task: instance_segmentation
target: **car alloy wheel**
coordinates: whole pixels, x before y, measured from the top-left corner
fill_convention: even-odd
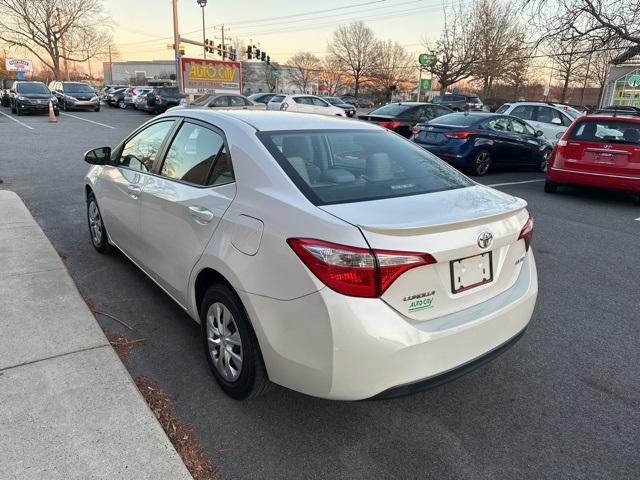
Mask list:
[[[93,193],[90,193],[87,199],[87,216],[92,244],[97,251],[101,253],[107,253],[113,249],[108,242],[106,231],[97,202]]]
[[[490,167],[491,163],[491,158],[490,153],[486,150],[482,150],[477,153],[473,163],[473,173],[478,176],[484,176],[488,171]]]
[[[543,152],[542,159],[540,163],[539,169],[542,173],[547,171],[547,166],[548,160],[551,154],[551,150],[545,150],[547,151]]]
[[[124,100],[120,100],[117,102],[117,106],[122,109],[126,109],[126,103],[125,105]]]
[[[219,373],[229,382],[235,382],[239,377],[242,370],[243,360],[243,350],[241,338],[234,317],[226,306],[219,302],[215,302],[209,308],[206,318],[206,327],[209,352],[213,364]]]

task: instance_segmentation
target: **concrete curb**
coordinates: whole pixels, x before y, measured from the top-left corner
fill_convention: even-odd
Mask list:
[[[0,189],[0,397],[0,477],[15,479],[144,479],[148,478],[185,479],[192,478],[83,300],[58,255],[19,197],[13,192]]]

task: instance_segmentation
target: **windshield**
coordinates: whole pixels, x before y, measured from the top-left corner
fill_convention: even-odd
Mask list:
[[[201,97],[193,102],[192,105],[199,106],[206,106],[213,98],[214,97],[210,95],[206,95],[202,97]]]
[[[445,125],[450,126],[469,126],[478,123],[481,119],[481,117],[475,115],[471,115],[463,113],[454,113],[441,116],[429,122],[429,124]]]
[[[94,93],[94,91],[89,85],[80,83],[74,83],[70,84],[63,84],[63,91],[66,93]]]
[[[591,142],[599,142],[603,143],[610,142],[640,145],[640,123],[621,120],[592,119],[584,121],[578,124],[572,131],[569,138],[573,140]]]
[[[258,136],[299,190],[315,205],[355,202],[422,194],[471,186],[471,181],[427,151],[390,132],[363,130],[335,130],[313,131],[259,132]]]
[[[28,94],[50,94],[50,92],[46,85],[39,83],[18,83],[16,89],[17,93]]]
[[[371,112],[369,115],[375,116],[375,115],[396,116],[400,115],[402,113],[407,109],[411,108],[411,105],[395,104],[388,104],[377,109]]]

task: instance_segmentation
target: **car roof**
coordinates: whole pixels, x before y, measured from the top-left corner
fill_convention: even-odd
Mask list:
[[[196,118],[206,121],[213,122],[218,119],[234,120],[251,126],[259,131],[304,130],[328,130],[332,129],[345,130],[382,130],[382,127],[366,122],[348,119],[341,117],[325,115],[314,115],[302,113],[258,110],[212,110],[208,108],[198,108],[194,109],[169,111],[170,114]]]
[[[634,115],[626,114],[623,112],[619,112],[615,115],[611,113],[607,112],[605,113],[596,113],[584,115],[575,120],[578,121],[586,121],[591,119],[595,119],[617,121],[626,121],[632,123],[640,123],[640,117]]]

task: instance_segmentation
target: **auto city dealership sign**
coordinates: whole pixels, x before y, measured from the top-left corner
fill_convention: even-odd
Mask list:
[[[185,93],[214,93],[219,92],[240,94],[242,89],[241,80],[241,62],[235,62],[185,58],[181,58],[181,72],[183,79],[184,89]]]
[[[6,71],[27,72],[33,72],[33,63],[29,60],[11,58],[7,58],[6,61]]]

